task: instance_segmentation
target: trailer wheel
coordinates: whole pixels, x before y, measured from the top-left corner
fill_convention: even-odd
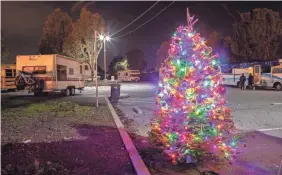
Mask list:
[[[281,91],[282,90],[282,86],[281,83],[275,83],[274,88],[276,89],[274,90]]]
[[[68,88],[64,90],[64,95],[66,96],[70,96],[71,94],[70,88]]]
[[[40,79],[39,82],[39,89],[40,91],[44,90],[45,86],[45,81],[42,79]]]
[[[70,90],[70,95],[73,96],[75,95],[75,87],[71,87]]]

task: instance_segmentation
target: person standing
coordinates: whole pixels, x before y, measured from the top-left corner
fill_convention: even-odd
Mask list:
[[[242,73],[242,75],[240,77],[240,86],[241,90],[244,90],[245,89],[245,85],[246,77],[245,78],[244,73]]]
[[[252,74],[250,72],[248,79],[248,87],[251,89],[253,89],[253,82],[254,78]]]

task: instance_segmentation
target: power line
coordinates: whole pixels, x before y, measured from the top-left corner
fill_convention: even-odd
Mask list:
[[[156,2],[149,8],[139,16],[131,22],[124,27],[119,30],[111,35],[111,37],[116,34],[120,32],[129,26],[143,16],[151,9],[161,0],[159,0]]]
[[[172,5],[175,1],[172,2],[158,13],[147,21],[138,27],[131,31],[123,35],[117,37],[113,37],[115,38],[113,39],[120,38],[129,34],[137,30],[149,22],[156,17],[165,10]]]

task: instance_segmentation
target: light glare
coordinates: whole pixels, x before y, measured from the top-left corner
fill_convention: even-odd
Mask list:
[[[106,41],[109,41],[111,39],[109,38],[111,37],[107,36],[105,37]]]
[[[104,36],[102,35],[100,35],[99,38],[100,40],[104,40]]]

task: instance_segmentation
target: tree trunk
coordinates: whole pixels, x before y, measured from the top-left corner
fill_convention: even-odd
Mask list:
[[[94,83],[94,72],[92,68],[91,70],[91,78],[93,85]]]
[[[93,67],[90,63],[89,65],[91,73],[91,80],[94,85],[94,80],[95,70],[94,65]]]

